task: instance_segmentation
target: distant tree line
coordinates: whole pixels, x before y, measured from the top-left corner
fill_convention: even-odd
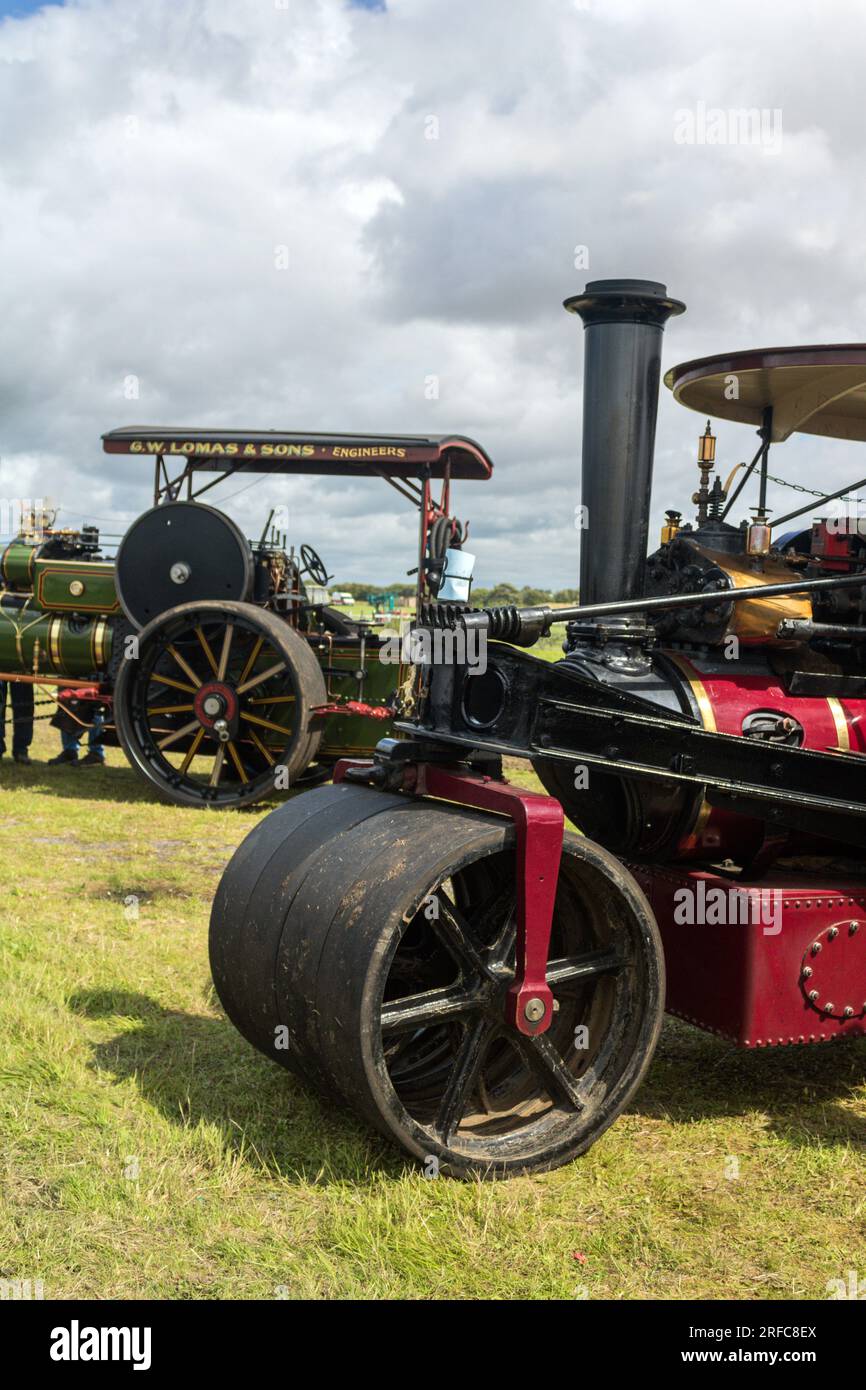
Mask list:
[[[482,607],[510,606],[533,606],[553,603],[574,604],[578,602],[579,591],[575,588],[554,591],[528,586],[520,588],[508,583],[500,583],[488,588],[472,588],[472,601]]]
[[[499,583],[491,587],[472,587],[472,602],[479,606],[533,606],[553,603],[576,604],[579,599],[579,592],[577,588],[562,589],[554,591],[528,586],[520,588],[509,583]],[[409,599],[415,595],[414,585],[399,583],[384,586],[354,582],[340,583],[332,582],[329,587],[334,591],[351,593],[355,600],[365,601],[371,593],[392,593],[402,599]]]
[[[329,581],[329,589],[332,591],[350,593],[355,600],[366,601],[371,594],[393,594],[401,598],[413,597],[415,592],[414,585],[406,582],[384,585],[374,583]]]

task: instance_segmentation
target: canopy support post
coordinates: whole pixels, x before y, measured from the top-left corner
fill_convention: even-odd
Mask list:
[[[762,521],[766,515],[766,503],[768,476],[768,463],[773,423],[773,406],[769,405],[764,407],[761,431],[762,444],[760,462],[760,480],[758,505],[759,517]]]

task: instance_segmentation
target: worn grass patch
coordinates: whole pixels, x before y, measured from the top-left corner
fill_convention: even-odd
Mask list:
[[[866,1276],[866,1046],[746,1054],[682,1024],[668,1023],[651,1073],[629,1111],[583,1160],[550,1175],[495,1184],[430,1179],[351,1118],[322,1104],[248,1046],[225,1020],[214,1000],[207,967],[206,934],[210,899],[229,853],[264,812],[205,814],[155,803],[116,752],[105,770],[0,767],[0,1277],[43,1279],[47,1297],[134,1298],[548,1298],[826,1297],[826,1282],[854,1269]],[[43,759],[55,751],[56,736],[41,725],[34,754]]]

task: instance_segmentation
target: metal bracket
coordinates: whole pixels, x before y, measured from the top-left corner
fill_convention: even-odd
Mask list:
[[[550,1028],[554,1010],[553,992],[545,979],[564,828],[564,815],[560,803],[549,796],[512,786],[503,781],[461,769],[424,762],[400,763],[401,777],[398,788],[389,780],[389,786],[419,796],[428,796],[510,817],[516,828],[516,879],[517,917],[515,978],[507,994],[506,1020],[524,1035],[535,1036]],[[351,771],[350,780],[380,781],[381,761],[342,759],[335,766],[333,780],[341,783]]]

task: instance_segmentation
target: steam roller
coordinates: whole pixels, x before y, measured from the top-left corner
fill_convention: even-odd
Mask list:
[[[212,909],[210,962],[228,1017],[255,1047],[333,1100],[350,1107],[428,1171],[500,1177],[552,1168],[582,1154],[627,1107],[650,1064],[665,1009],[746,1048],[796,1047],[859,1036],[866,1030],[866,792],[866,527],[851,511],[850,497],[866,480],[820,495],[776,518],[767,507],[770,448],[795,434],[866,441],[866,344],[749,350],[682,363],[663,378],[677,401],[705,417],[690,515],[668,509],[659,545],[647,554],[663,328],[686,307],[655,281],[605,279],[564,302],[585,328],[579,606],[481,609],[467,604],[422,605],[416,622],[426,641],[412,709],[370,759],[343,759],[330,785],[298,798],[267,817],[242,844],[224,874]],[[753,458],[717,476],[712,417],[750,425],[758,434]],[[558,624],[565,630],[561,660],[541,661],[530,648]],[[547,794],[529,791],[507,779],[515,758],[532,766]],[[747,486],[755,492],[748,517],[732,512]],[[487,669],[468,659],[481,641]]]

